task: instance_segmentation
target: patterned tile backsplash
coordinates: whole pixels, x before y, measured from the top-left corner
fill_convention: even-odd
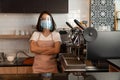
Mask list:
[[[110,30],[114,30],[114,12],[115,8],[114,4],[114,0],[91,0],[91,25],[90,23],[91,27],[95,27],[98,31],[99,27],[101,27],[105,26],[110,27]]]

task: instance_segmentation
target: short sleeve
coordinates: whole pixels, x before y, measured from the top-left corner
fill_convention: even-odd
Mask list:
[[[53,39],[55,42],[60,41],[61,43],[61,37],[59,33],[60,32],[53,32]]]
[[[39,32],[34,32],[31,37],[30,40],[32,40],[37,41],[39,37]]]

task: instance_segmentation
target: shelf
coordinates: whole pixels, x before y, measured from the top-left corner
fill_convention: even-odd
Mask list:
[[[30,37],[30,35],[0,35],[0,39],[29,39]]]

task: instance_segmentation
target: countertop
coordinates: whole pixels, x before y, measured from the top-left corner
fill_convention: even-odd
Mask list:
[[[8,60],[1,62],[0,63],[0,67],[21,67],[28,66],[32,66],[32,64],[23,64],[23,61],[27,58],[19,58],[17,59],[13,62],[12,63],[7,61]],[[85,70],[86,68],[86,72],[107,72],[109,70],[106,68],[98,67],[87,65],[86,66]],[[89,62],[88,61],[88,63],[89,63]],[[120,64],[119,63],[119,65],[120,65]]]
[[[50,80],[50,78],[46,79],[42,79],[44,78],[40,75],[42,74],[4,74],[0,75],[0,80]],[[67,73],[55,73],[57,74],[53,74],[51,78],[53,80],[68,80],[68,78]]]
[[[110,65],[111,63],[111,65],[116,67],[116,68],[120,69],[120,59],[108,59],[107,61],[108,61]]]
[[[43,80],[41,76],[41,74],[0,74],[0,80]],[[120,80],[120,72],[85,72],[88,76],[89,74],[91,78],[92,75],[95,79],[96,80]],[[71,73],[67,72],[68,73],[59,73],[53,74],[52,79],[50,80],[77,80],[79,79],[78,78],[78,76],[76,76]],[[4,67],[2,66],[7,67],[22,66],[32,66],[32,64],[28,65],[29,64],[23,64],[23,60],[26,58],[18,58],[20,59],[16,59],[18,60],[12,63],[6,62],[8,61],[1,63],[0,62],[0,67]],[[114,59],[116,60],[112,59],[107,60],[112,64],[114,63],[114,65],[117,65],[120,69],[120,59],[118,60]],[[88,79],[89,77],[88,78],[87,76],[85,80],[95,80],[93,79]],[[81,79],[78,80],[81,80],[83,80],[82,77],[79,76],[80,79],[81,77]]]
[[[86,73],[87,75],[88,76],[84,77],[84,79],[83,78],[82,76],[76,76],[71,73],[67,74],[69,73],[57,73],[52,75],[51,80],[114,80],[120,80],[120,73],[116,72],[112,73],[114,72],[99,72],[101,73],[96,72],[94,73]],[[42,79],[42,78],[41,74],[4,74],[0,75],[0,80],[49,80],[51,79]]]

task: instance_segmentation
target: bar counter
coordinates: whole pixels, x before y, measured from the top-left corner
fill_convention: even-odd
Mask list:
[[[67,73],[55,73],[57,74],[53,74],[51,78],[44,78],[40,75],[42,74],[1,74],[0,76],[0,80],[68,80],[68,78]]]
[[[1,74],[0,76],[0,80],[116,80],[120,80],[120,73],[118,72],[96,72],[92,73],[90,72],[85,74],[89,75],[90,76],[83,79],[83,77],[82,76],[76,76],[71,73],[67,74],[69,73],[59,73],[53,74],[51,79],[43,79],[41,76],[41,74]],[[77,78],[79,77],[79,79]],[[92,78],[94,79],[91,79]]]

